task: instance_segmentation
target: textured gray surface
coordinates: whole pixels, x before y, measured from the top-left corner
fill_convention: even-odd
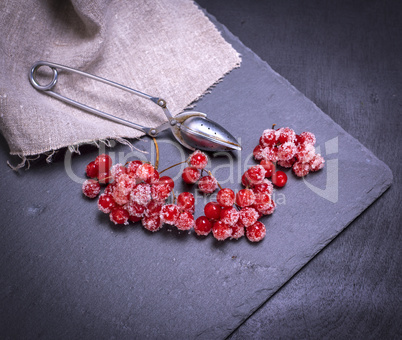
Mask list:
[[[6,167],[7,147],[2,142],[1,165],[4,178],[1,184],[2,199],[1,210],[4,236],[1,240],[1,333],[7,337],[42,337],[46,338],[97,337],[141,338],[145,337],[186,338],[221,338],[227,336],[246,318],[380,195],[390,184],[391,174],[388,168],[287,82],[273,71],[252,52],[226,31],[225,36],[243,56],[243,66],[232,73],[196,106],[243,140],[244,151],[235,157],[236,168],[224,167],[230,159],[224,155],[211,158],[218,179],[230,178],[226,186],[239,189],[239,177],[262,130],[274,123],[291,126],[297,131],[310,130],[316,133],[319,146],[328,163],[326,169],[306,179],[310,184],[323,190],[328,183],[339,191],[334,196],[335,189],[325,198],[309,189],[306,183],[289,175],[289,183],[276,195],[282,201],[274,215],[265,219],[268,229],[267,238],[259,244],[251,244],[244,239],[236,242],[217,243],[212,238],[200,239],[191,234],[165,230],[153,235],[136,226],[119,230],[111,228],[106,217],[96,211],[95,203],[83,199],[79,193],[80,187],[66,175],[62,154],[57,156],[53,165],[35,162],[30,170],[16,174]],[[175,145],[162,141],[161,167],[168,166],[181,156]],[[88,147],[82,156],[74,157],[73,170],[81,175],[86,163],[96,155],[96,151]],[[128,148],[118,147],[110,151],[117,160],[129,156]],[[350,169],[363,168],[367,169],[358,176]],[[150,143],[137,143],[138,147],[150,149]],[[196,210],[200,216],[200,203]]]

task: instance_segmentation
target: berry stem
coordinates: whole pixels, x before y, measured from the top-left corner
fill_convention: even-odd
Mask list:
[[[276,125],[277,124],[273,124],[272,126],[272,130],[274,130],[274,129]]]
[[[211,172],[212,171],[208,171],[204,169],[201,169],[206,172],[207,172],[209,176],[214,177]],[[221,191],[223,189],[219,182],[216,180],[216,177],[215,179],[217,183],[217,184]]]
[[[156,170],[158,170],[159,162],[159,149],[158,144],[155,138],[153,136],[152,138],[155,146],[156,152],[156,157],[155,166],[154,166]]]
[[[159,174],[161,174],[166,171],[174,167],[187,162],[187,160],[180,162],[170,166],[167,168],[159,172]]]

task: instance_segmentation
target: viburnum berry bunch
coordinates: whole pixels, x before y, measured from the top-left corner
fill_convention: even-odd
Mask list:
[[[253,151],[254,159],[260,160],[260,164],[265,167],[272,167],[272,180],[274,184],[280,187],[285,185],[287,180],[286,174],[281,171],[275,171],[275,164],[285,168],[291,168],[296,176],[300,177],[304,177],[310,172],[318,171],[324,167],[325,160],[321,155],[315,152],[314,146],[316,142],[315,134],[308,132],[303,132],[297,136],[294,130],[289,127],[274,129],[275,124],[271,129],[264,130],[258,144]]]
[[[260,220],[263,216],[272,214],[276,207],[272,197],[274,186],[282,187],[286,184],[287,176],[284,172],[276,170],[276,164],[285,167],[291,167],[297,176],[305,176],[308,172],[320,170],[324,165],[324,159],[314,150],[315,136],[309,132],[304,132],[297,136],[291,128],[268,129],[263,132],[259,144],[254,150],[253,155],[260,163],[247,169],[243,174],[241,180],[244,188],[236,192],[229,188],[222,188],[211,172],[206,170],[208,159],[206,154],[198,150],[194,151],[186,161],[175,164],[158,173],[159,153],[157,144],[154,138],[157,154],[156,166],[139,160],[135,160],[122,164],[113,165],[111,157],[105,154],[100,155],[86,166],[87,179],[82,186],[83,194],[91,199],[99,196],[98,205],[99,210],[109,215],[110,220],[116,225],[124,225],[141,221],[144,228],[152,232],[160,230],[164,224],[175,226],[179,230],[188,231],[193,228],[197,235],[204,236],[211,234],[218,240],[238,239],[244,236],[251,242],[261,241],[266,236],[266,227]],[[176,197],[174,190],[174,180],[168,176],[160,176],[164,171],[183,163],[187,164],[181,175],[183,181],[187,184],[197,184],[199,191],[205,194],[212,194],[219,188],[215,201],[208,202],[204,208],[204,215],[194,219],[195,201],[193,193],[183,192]],[[106,187],[101,195],[101,184]]]

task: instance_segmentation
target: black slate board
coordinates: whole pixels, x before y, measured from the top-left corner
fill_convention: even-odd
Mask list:
[[[197,104],[196,109],[208,113],[209,117],[223,125],[241,140],[244,150],[231,158],[226,155],[211,155],[217,178],[233,189],[240,189],[239,178],[247,164],[253,164],[249,157],[263,129],[275,123],[279,126],[290,126],[298,132],[309,130],[315,133],[322,153],[327,160],[326,168],[303,181],[290,174],[287,186],[276,193],[278,207],[276,212],[263,220],[267,226],[267,238],[259,244],[251,244],[244,239],[219,244],[210,237],[202,239],[190,234],[167,229],[155,234],[148,233],[137,225],[121,230],[111,228],[106,215],[96,212],[96,203],[83,199],[80,194],[80,186],[67,175],[63,158],[59,155],[51,166],[37,161],[29,171],[12,172],[4,163],[9,157],[3,140],[0,157],[1,177],[1,210],[3,235],[0,241],[0,268],[1,334],[11,337],[78,338],[145,338],[223,338],[269,297],[379,196],[385,191],[392,181],[392,175],[387,166],[341,128],[251,51],[245,47],[223,27],[217,23],[223,34],[243,56],[242,66],[230,74]],[[167,135],[161,141],[161,169],[183,156]],[[73,159],[72,171],[81,177],[85,166],[98,152],[85,147],[86,152]],[[119,146],[109,151],[117,161],[134,155],[126,147]],[[136,146],[152,152],[151,142],[138,142]],[[200,216],[202,204],[198,204],[196,215]],[[177,181],[178,190],[186,189]],[[235,168],[225,166],[233,161]]]

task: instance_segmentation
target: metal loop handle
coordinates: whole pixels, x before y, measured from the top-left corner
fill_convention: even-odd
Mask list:
[[[49,84],[45,85],[41,85],[37,82],[35,78],[37,70],[42,66],[48,66],[40,62],[38,62],[32,66],[31,70],[29,74],[29,79],[33,87],[38,90],[45,91],[51,90],[56,84],[58,79],[58,72],[56,68],[49,66],[50,67],[53,72],[53,78],[51,82]]]

